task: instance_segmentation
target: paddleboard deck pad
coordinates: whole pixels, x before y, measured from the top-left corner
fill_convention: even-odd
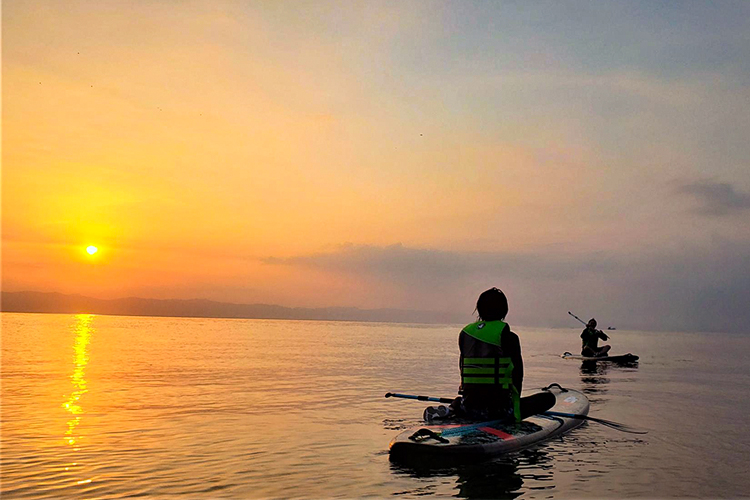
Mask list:
[[[508,423],[500,421],[482,422],[450,421],[411,428],[397,435],[389,445],[391,460],[408,461],[416,459],[471,459],[492,457],[527,448],[567,432],[583,423],[583,419],[556,416],[534,415],[519,423]],[[556,384],[545,389],[555,395],[557,403],[548,411],[586,415],[589,409],[589,402],[586,396],[580,392],[562,388]]]
[[[639,356],[630,353],[622,355],[611,356],[591,357],[573,354],[569,352],[566,352],[561,355],[562,358],[583,361],[602,362],[625,363],[631,363],[638,360]]]

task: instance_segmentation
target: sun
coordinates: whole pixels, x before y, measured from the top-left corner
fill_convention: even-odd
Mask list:
[[[90,255],[92,255],[92,256],[98,252],[98,248],[95,246],[91,245],[86,248],[86,252]]]

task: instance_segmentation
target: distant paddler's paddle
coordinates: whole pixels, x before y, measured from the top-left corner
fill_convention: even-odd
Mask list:
[[[587,415],[550,411],[539,413],[546,416],[570,418],[586,420],[598,423],[623,432],[638,434],[646,434],[647,431],[638,430],[623,424],[612,421],[591,417]],[[402,394],[389,392],[384,396],[387,398],[393,397],[405,399],[446,403],[452,403],[454,399]],[[447,429],[439,434],[443,436],[459,434],[500,422],[500,420],[459,427],[455,429]]]
[[[568,310],[568,314],[575,318],[576,319],[583,324],[587,326],[587,323],[582,320],[577,316],[571,312],[569,311]]]

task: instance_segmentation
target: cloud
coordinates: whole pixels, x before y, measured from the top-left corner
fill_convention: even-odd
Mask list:
[[[398,244],[388,246],[342,245],[333,251],[283,259],[269,258],[263,260],[268,264],[290,266],[357,277],[357,285],[366,289],[369,297],[391,297],[393,307],[443,311],[466,315],[468,320],[478,293],[491,286],[498,286],[508,293],[511,308],[510,321],[521,325],[570,326],[566,312],[572,310],[584,315],[593,315],[622,329],[690,331],[716,331],[745,332],[750,321],[750,309],[747,305],[750,294],[750,247],[741,242],[722,241],[706,246],[636,255],[598,252],[574,254],[552,253],[461,252],[408,247]]]
[[[678,193],[690,196],[696,200],[700,205],[695,209],[698,213],[709,216],[724,216],[750,209],[750,194],[739,191],[730,183],[722,182],[717,182],[710,180],[702,180],[683,184],[677,190]]]
[[[335,251],[318,253],[282,259],[270,257],[263,260],[266,264],[297,265],[339,272],[369,273],[403,281],[409,280],[416,276],[428,276],[437,281],[442,281],[480,274],[510,274],[525,278],[545,277],[555,279],[568,279],[581,273],[608,270],[614,265],[605,254],[591,254],[583,261],[563,255],[546,255],[531,253],[452,251],[406,247],[399,243],[380,247],[376,246],[347,244],[339,246]]]

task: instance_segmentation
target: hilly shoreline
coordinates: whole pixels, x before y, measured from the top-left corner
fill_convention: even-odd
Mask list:
[[[90,314],[133,316],[264,319],[323,320],[338,321],[387,322],[438,324],[459,323],[464,319],[448,313],[382,308],[384,309],[363,309],[351,307],[300,308],[268,304],[241,304],[220,302],[204,299],[153,299],[133,297],[113,299],[99,299],[90,297],[52,292],[20,291],[22,292],[2,292],[0,311],[5,312],[35,313]]]

